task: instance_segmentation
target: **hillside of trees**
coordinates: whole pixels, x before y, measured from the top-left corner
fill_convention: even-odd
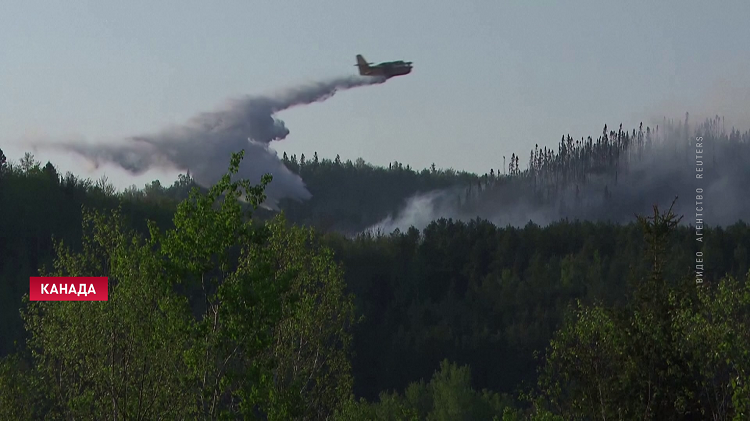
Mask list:
[[[461,185],[470,185],[478,179],[476,175],[469,173],[438,169],[433,164],[431,168],[418,171],[396,161],[391,163],[388,168],[374,166],[366,163],[362,158],[343,162],[338,155],[334,160],[326,159],[319,160],[316,151],[310,159],[301,154],[298,160],[296,155],[288,156],[284,154],[283,161],[288,168],[302,177],[313,197],[309,200],[302,202],[286,200],[279,204],[288,219],[299,224],[309,225],[325,231],[333,230],[349,234],[357,233],[381,220],[388,215],[396,213],[403,207],[405,200],[416,194]]]
[[[288,167],[302,176],[314,198],[307,202],[282,202],[283,215],[252,206],[261,201],[263,183],[224,180],[209,189],[196,187],[188,174],[167,188],[158,182],[118,193],[105,178],[95,181],[59,174],[51,163],[43,165],[28,154],[18,163],[8,162],[0,150],[0,318],[0,419],[140,418],[379,419],[506,419],[746,419],[750,414],[750,283],[750,231],[744,222],[704,229],[704,242],[696,244],[693,226],[677,224],[678,216],[663,208],[625,225],[598,221],[562,220],[548,225],[498,226],[486,220],[437,219],[423,229],[351,235],[399,210],[408,196],[437,189],[458,188],[470,194],[458,199],[466,210],[489,197],[499,183],[536,187],[526,190],[537,200],[550,200],[564,183],[584,184],[591,173],[620,177],[622,160],[609,157],[636,154],[658,138],[648,127],[644,135],[603,133],[602,140],[576,143],[564,138],[558,152],[532,150],[530,168],[519,170],[517,155],[502,176],[495,169],[482,176],[434,168],[416,171],[397,162],[384,169],[363,162],[285,157]],[[38,274],[110,276],[110,301],[103,303],[28,302],[28,277]],[[720,131],[715,120],[699,127],[728,142],[747,146],[749,133]],[[695,284],[696,251],[701,253],[704,283]],[[661,130],[678,130],[680,123],[663,125]]]
[[[622,207],[639,209],[640,213],[653,203],[640,203],[637,196],[648,196],[648,200],[664,200],[665,190],[677,191],[681,194],[692,195],[695,187],[693,174],[699,161],[707,180],[727,176],[740,185],[748,181],[747,161],[750,157],[750,131],[741,132],[733,127],[727,131],[721,118],[716,116],[691,127],[687,112],[684,120],[676,121],[665,120],[653,129],[642,124],[630,133],[621,126],[616,130],[609,130],[606,124],[597,138],[588,137],[577,140],[568,135],[561,138],[556,149],[536,146],[530,151],[526,169],[519,168],[519,156],[513,154],[507,170],[513,177],[499,177],[491,171],[482,176],[473,189],[469,189],[461,207],[462,215],[485,215],[487,208],[497,207],[498,202],[510,207],[515,203],[524,203],[532,208],[555,207],[559,217],[594,219],[631,220],[632,213],[620,214]],[[602,204],[598,210],[593,205],[597,202]],[[720,198],[715,198],[713,203],[718,206]],[[747,215],[739,211],[732,215]],[[722,223],[733,223],[734,219]]]
[[[674,195],[694,195],[694,167],[699,159],[709,183],[718,183],[714,191],[724,195],[711,199],[715,209],[712,222],[728,225],[746,216],[743,209],[750,206],[743,189],[750,180],[750,172],[745,164],[750,157],[750,131],[741,132],[733,127],[727,129],[719,116],[692,125],[687,112],[683,121],[664,120],[653,128],[642,125],[629,131],[620,124],[618,130],[610,130],[605,124],[599,136],[575,139],[569,135],[561,137],[555,148],[534,146],[522,161],[521,154],[512,153],[510,157],[498,157],[498,166],[483,174],[471,174],[432,167],[418,171],[396,161],[385,168],[370,165],[360,158],[357,162],[321,159],[314,152],[312,158],[283,155],[284,164],[302,177],[312,194],[311,200],[301,202],[286,200],[279,205],[291,222],[317,227],[321,230],[352,234],[359,233],[389,218],[397,219],[402,214],[409,214],[408,199],[433,195],[438,199],[430,199],[433,220],[442,217],[467,220],[479,217],[501,225],[524,226],[530,219],[545,224],[566,218],[611,221],[621,223],[632,222],[633,212],[645,212],[656,202],[666,206]],[[690,210],[690,200],[677,202],[677,209],[684,213]],[[702,137],[705,148],[696,148],[697,137]],[[400,229],[408,229],[408,220]],[[727,196],[739,196],[729,201]]]

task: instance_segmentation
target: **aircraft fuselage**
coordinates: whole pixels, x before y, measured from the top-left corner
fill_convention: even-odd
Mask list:
[[[373,76],[384,76],[387,78],[409,74],[412,70],[410,66],[393,66],[383,67],[373,66],[368,69],[364,70],[360,70],[360,75]]]
[[[411,73],[412,67],[410,62],[398,61],[390,62],[386,62],[375,65],[368,63],[361,55],[357,55],[357,67],[358,65],[360,75],[367,76],[379,76],[388,78],[405,75]]]

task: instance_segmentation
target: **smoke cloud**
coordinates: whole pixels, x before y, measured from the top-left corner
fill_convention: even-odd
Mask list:
[[[276,119],[275,114],[292,107],[324,101],[339,91],[357,87],[384,83],[386,78],[350,76],[310,84],[284,90],[273,95],[257,96],[247,96],[227,101],[225,106],[215,111],[202,113],[192,118],[183,125],[167,128],[157,133],[132,137],[116,144],[89,144],[76,141],[35,144],[35,148],[57,149],[76,153],[86,158],[98,166],[105,163],[115,164],[135,175],[154,168],[188,170],[199,185],[208,186],[213,184],[226,174],[231,154],[244,148],[245,154],[237,175],[257,183],[265,173],[273,174],[273,180],[265,190],[268,198],[266,205],[273,208],[281,198],[305,200],[311,197],[302,179],[285,167],[274,150],[269,148],[270,142],[284,140],[291,133],[282,120]]]
[[[677,196],[674,212],[683,216],[682,224],[717,226],[726,226],[741,221],[750,222],[750,197],[747,193],[750,179],[750,132],[728,136],[704,134],[701,148],[697,147],[695,137],[685,129],[656,141],[640,154],[633,150],[620,159],[620,170],[616,179],[610,174],[589,173],[585,183],[572,183],[560,189],[551,200],[539,200],[540,182],[538,177],[535,185],[531,177],[518,177],[505,182],[499,180],[485,182],[481,190],[475,185],[469,191],[464,187],[429,192],[411,197],[397,214],[390,216],[364,231],[388,233],[396,229],[404,231],[413,226],[421,230],[434,220],[444,218],[467,221],[477,218],[486,219],[497,225],[522,227],[531,221],[542,226],[564,219],[602,221],[628,223],[635,221],[635,214],[651,216],[653,204],[665,211]],[[700,166],[702,178],[696,179],[696,168]]]

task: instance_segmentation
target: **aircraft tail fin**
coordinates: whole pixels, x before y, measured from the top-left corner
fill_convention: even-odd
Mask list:
[[[363,56],[358,54],[356,57],[357,62],[357,66],[359,67],[360,74],[362,75],[366,74],[369,69],[369,63],[365,60]]]

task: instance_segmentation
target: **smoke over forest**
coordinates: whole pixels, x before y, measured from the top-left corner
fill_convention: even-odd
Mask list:
[[[636,130],[608,130],[606,124],[600,137],[575,140],[569,136],[563,136],[556,150],[537,147],[524,157],[513,155],[505,169],[493,170],[468,187],[437,190],[411,197],[401,211],[370,227],[367,231],[390,232],[397,228],[403,231],[411,226],[421,229],[435,219],[448,218],[463,220],[482,218],[501,226],[522,226],[531,221],[542,226],[561,219],[599,220],[620,223],[632,222],[635,214],[649,213],[654,204],[667,208],[676,197],[675,212],[684,216],[683,223],[695,225],[696,207],[703,207],[703,223],[710,225],[727,225],[750,217],[750,197],[747,193],[750,180],[750,132],[742,133],[733,128],[727,133],[722,119],[717,116],[691,128],[688,113],[683,121],[663,121],[653,129],[642,125]],[[703,204],[696,204],[697,189],[702,189]],[[519,169],[521,160],[529,165],[523,170]]]
[[[395,229],[405,230],[412,226],[421,229],[440,217],[467,221],[480,217],[501,226],[522,226],[531,221],[542,226],[564,218],[609,221],[620,223],[632,222],[634,214],[649,213],[652,205],[667,206],[677,197],[675,212],[685,216],[683,223],[695,223],[696,189],[703,189],[704,222],[709,225],[725,225],[748,218],[750,195],[745,194],[749,183],[750,133],[726,128],[723,119],[717,116],[695,125],[686,113],[684,120],[649,120],[654,126],[612,130],[605,125],[600,136],[575,139],[568,135],[561,139],[556,148],[536,147],[527,155],[503,157],[505,168],[493,169],[470,184],[463,182],[431,191],[409,192],[403,207],[364,231],[391,232]],[[257,182],[267,172],[274,176],[266,190],[268,207],[275,208],[282,198],[305,202],[312,197],[301,172],[269,147],[271,142],[285,139],[291,131],[274,114],[289,108],[326,100],[340,90],[386,82],[383,78],[352,76],[287,89],[273,95],[247,96],[231,100],[220,110],[198,114],[183,125],[167,128],[157,133],[132,137],[116,144],[88,144],[76,141],[40,144],[35,147],[61,149],[82,155],[97,165],[113,163],[136,175],[153,168],[188,170],[197,184],[208,187],[225,173],[229,155],[244,148],[246,152],[238,176]],[[384,216],[385,212],[358,228],[358,232]],[[702,179],[696,179],[696,167],[701,169]],[[702,148],[697,147],[695,138],[702,138]]]
[[[266,172],[273,174],[273,180],[266,189],[267,205],[272,207],[282,198],[305,200],[311,196],[302,179],[287,168],[269,146],[271,142],[285,139],[290,132],[283,122],[275,117],[275,113],[292,107],[326,100],[338,91],[361,86],[385,83],[385,78],[373,77],[349,76],[287,89],[275,95],[257,96],[247,96],[229,101],[223,108],[216,111],[201,113],[182,125],[165,129],[158,133],[133,137],[117,144],[88,144],[76,141],[41,144],[35,144],[35,148],[61,149],[79,154],[90,160],[97,166],[103,163],[113,163],[134,174],[140,174],[152,168],[171,168],[188,171],[199,185],[210,186],[225,174],[231,153],[244,149],[245,157],[237,175],[257,183]]]

